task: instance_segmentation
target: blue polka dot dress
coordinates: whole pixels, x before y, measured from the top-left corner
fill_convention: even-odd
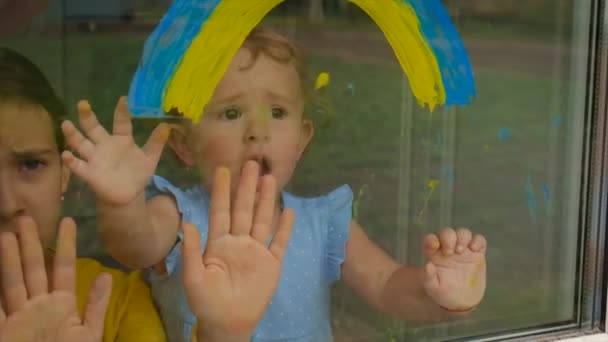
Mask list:
[[[340,278],[340,268],[345,256],[345,247],[348,236],[352,210],[353,193],[346,184],[323,196],[312,198],[301,198],[283,191],[282,198],[284,208],[292,208],[295,213],[295,222],[291,238],[285,255],[278,286],[264,315],[255,330],[252,341],[270,341],[319,342],[332,341],[330,314],[330,292],[331,284]],[[180,230],[178,241],[166,259],[167,274],[160,276],[151,271],[147,274],[154,298],[159,309],[170,341],[189,341],[196,319],[189,309],[182,282],[182,264],[180,252],[182,235]],[[147,198],[162,194],[172,195],[175,199],[183,221],[191,222],[200,230],[202,249],[206,244],[208,225],[209,194],[199,186],[184,191],[172,185],[164,179],[155,175],[146,191]]]

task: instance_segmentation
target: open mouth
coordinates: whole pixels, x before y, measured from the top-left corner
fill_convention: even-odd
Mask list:
[[[260,176],[263,176],[271,173],[271,165],[270,161],[267,158],[263,157],[259,157],[261,158],[251,159],[254,160],[259,164],[260,168]]]
[[[271,166],[269,160],[265,158],[263,158],[258,161],[258,162],[260,166],[260,172],[262,176],[269,174],[270,174],[271,170]]]

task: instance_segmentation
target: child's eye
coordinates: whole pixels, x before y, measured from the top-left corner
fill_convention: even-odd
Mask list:
[[[275,119],[281,119],[285,117],[287,113],[286,112],[283,108],[278,107],[274,107],[273,109],[272,107],[272,117]]]
[[[227,109],[221,113],[221,117],[226,119],[229,120],[235,120],[241,117],[243,115],[242,114],[238,109],[234,108],[231,108]]]
[[[20,164],[20,170],[28,172],[29,171],[34,171],[40,169],[45,164],[41,161],[36,159],[25,159],[27,160],[23,160]]]

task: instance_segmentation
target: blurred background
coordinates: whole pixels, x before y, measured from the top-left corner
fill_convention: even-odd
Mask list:
[[[444,1],[469,53],[476,80],[477,98],[471,106],[437,109],[432,113],[418,106],[392,50],[377,25],[366,14],[345,0],[287,0],[276,8],[263,22],[297,41],[308,53],[310,86],[320,71],[332,75],[328,93],[334,113],[314,112],[317,132],[289,188],[298,195],[319,195],[347,182],[356,194],[353,213],[374,241],[405,264],[422,265],[421,237],[446,226],[467,227],[488,237],[488,290],[481,307],[466,320],[429,326],[417,326],[392,320],[375,312],[343,285],[336,285],[333,297],[333,322],[336,341],[433,341],[512,332],[573,322],[577,314],[578,282],[582,276],[578,266],[580,229],[578,220],[583,148],[585,100],[589,87],[587,83],[590,23],[593,13],[592,0],[454,0]],[[118,97],[126,94],[146,39],[171,3],[166,0],[62,0],[0,0],[0,44],[19,50],[36,62],[46,73],[65,100],[73,117],[78,99],[89,99],[106,127],[110,127],[113,109]],[[114,264],[104,252],[95,234],[95,206],[92,194],[74,176],[64,212],[79,220],[79,253]],[[183,170],[167,148],[158,172],[184,187],[196,184],[197,174]],[[138,142],[143,142],[156,121],[138,119],[135,124]]]

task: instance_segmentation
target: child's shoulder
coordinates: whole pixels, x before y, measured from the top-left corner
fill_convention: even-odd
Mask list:
[[[206,191],[200,186],[195,186],[184,189],[175,185],[165,178],[156,175],[152,177],[146,189],[146,198],[149,199],[161,195],[170,196],[174,198],[180,208],[195,203],[199,206],[201,201],[208,201],[209,197]]]
[[[89,287],[97,276],[103,273],[107,273],[111,275],[113,280],[113,290],[133,286],[145,285],[141,271],[126,272],[122,270],[105,266],[96,260],[88,258],[78,258],[76,262],[76,276],[79,287],[82,285]]]
[[[282,192],[283,199],[285,207],[292,207],[301,209],[314,208],[318,209],[321,208],[332,207],[337,204],[352,202],[353,198],[353,193],[349,185],[344,184],[328,192],[318,196],[303,197],[295,195],[285,191]]]

